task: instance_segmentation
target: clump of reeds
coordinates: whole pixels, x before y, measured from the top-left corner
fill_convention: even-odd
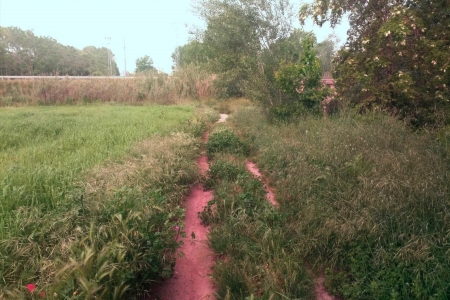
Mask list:
[[[43,79],[17,80],[5,80],[0,82],[0,106],[41,105],[87,104],[88,103],[99,102],[133,104],[147,104],[151,103],[162,104],[174,104],[183,99],[206,99],[214,97],[215,91],[212,84],[213,78],[206,72],[194,66],[189,66],[174,72],[170,75],[155,72],[134,77],[120,78],[99,78],[93,77],[89,79]]]

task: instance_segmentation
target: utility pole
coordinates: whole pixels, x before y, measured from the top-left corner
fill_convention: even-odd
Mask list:
[[[126,51],[125,36],[124,39],[124,74],[125,78],[127,76],[126,63]]]
[[[109,48],[110,48],[110,43],[111,37],[105,37],[105,38],[107,42],[107,52],[108,56],[107,69],[108,67],[107,72],[108,72],[107,76],[112,76],[112,56],[111,52]]]

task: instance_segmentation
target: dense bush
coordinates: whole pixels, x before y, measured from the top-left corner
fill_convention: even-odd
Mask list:
[[[351,103],[362,111],[383,111],[407,120],[414,127],[431,126],[440,126],[448,124],[450,109],[450,75],[448,71],[450,59],[449,49],[450,43],[450,7],[446,0],[430,1],[423,0],[407,1],[378,1],[372,5],[371,1],[359,1],[337,0],[325,1],[315,0],[312,4],[303,6],[300,12],[301,22],[311,16],[320,25],[328,21],[333,25],[338,24],[343,16],[348,16],[350,27],[346,44],[338,53],[335,62],[335,70],[336,86],[343,101]]]

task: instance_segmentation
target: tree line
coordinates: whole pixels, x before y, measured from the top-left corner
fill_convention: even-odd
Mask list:
[[[203,68],[216,76],[215,84],[222,98],[243,96],[259,102],[269,115],[286,116],[300,114],[306,110],[320,112],[320,100],[324,93],[315,93],[319,88],[316,80],[318,71],[332,71],[336,82],[340,101],[356,108],[359,112],[378,111],[393,115],[405,120],[415,127],[430,126],[441,126],[449,123],[450,107],[449,94],[450,74],[450,4],[448,0],[431,1],[427,0],[345,0],[315,1],[301,7],[300,11],[295,11],[289,0],[197,0],[193,10],[205,21],[206,26],[193,32],[192,41],[176,49],[172,56],[175,68],[183,68],[192,64]],[[301,23],[311,17],[318,26],[328,22],[333,26],[340,23],[344,16],[348,17],[351,28],[348,32],[348,39],[338,52],[333,52],[337,40],[332,37],[319,44],[313,34],[293,27],[293,22],[297,17]],[[303,95],[294,91],[303,89]],[[320,65],[312,72],[316,63]]]
[[[16,75],[59,75],[82,76],[104,76],[111,75],[115,76],[120,74],[116,62],[112,58],[112,74],[109,74],[108,67],[108,49],[104,47],[99,48],[91,46],[86,47],[81,50],[71,46],[66,46],[59,43],[54,39],[49,37],[37,36],[30,30],[25,30],[15,27],[0,27],[0,74],[13,76]],[[110,51],[110,55],[114,56]]]
[[[296,14],[289,0],[277,0],[273,1],[261,0],[197,0],[194,5],[199,17],[205,21],[206,27],[193,32],[192,40],[185,45],[176,48],[172,56],[175,70],[192,65],[205,69],[216,76],[214,82],[220,98],[245,97],[261,104],[269,117],[287,119],[307,113],[321,113],[320,102],[329,92],[320,85],[321,74],[332,70],[332,59],[337,41],[337,37],[331,36],[319,44],[314,34],[294,27],[293,24]],[[303,80],[305,93],[297,93]]]

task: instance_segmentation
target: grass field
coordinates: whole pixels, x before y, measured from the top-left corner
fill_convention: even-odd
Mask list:
[[[174,260],[173,253],[178,245],[174,238],[174,226],[179,225],[184,213],[180,206],[183,196],[197,177],[195,158],[199,153],[198,137],[203,133],[209,120],[194,114],[193,106],[77,106],[64,107],[4,108],[0,110],[0,279],[0,298],[20,299],[58,295],[62,299],[81,299],[96,298],[121,299],[127,292],[130,296],[141,290],[150,288],[152,280],[171,275]],[[27,288],[28,283],[37,287],[31,293]]]
[[[414,132],[397,120],[377,114],[358,115],[350,111],[328,118],[306,117],[294,124],[269,124],[259,110],[240,99],[239,105],[223,103],[217,108],[235,113],[228,123],[213,126],[206,148],[211,164],[205,186],[213,188],[215,197],[200,215],[205,223],[211,224],[210,245],[219,256],[213,276],[218,288],[218,299],[309,299],[314,297],[314,278],[324,273],[327,290],[345,299],[446,299],[450,293],[450,202],[450,135],[447,128],[438,133]],[[1,198],[0,225],[0,298],[11,299],[58,298],[65,299],[143,299],[156,280],[171,276],[178,234],[183,234],[183,217],[182,200],[192,184],[200,178],[194,162],[200,151],[200,136],[217,117],[214,112],[198,115],[191,106],[162,107],[95,106],[63,107],[8,108],[0,110],[0,194]],[[281,207],[273,208],[266,200],[262,184],[245,170],[245,159],[255,160],[274,188]],[[32,293],[27,288],[28,284],[36,285]]]
[[[23,205],[53,208],[60,201],[64,199],[70,186],[81,173],[108,158],[113,160],[119,158],[127,152],[133,144],[155,134],[167,135],[189,119],[193,113],[193,107],[178,107],[150,106],[138,107],[116,106],[96,106],[92,107],[4,108],[0,110],[0,178],[3,189],[1,196],[1,213],[6,212]]]

